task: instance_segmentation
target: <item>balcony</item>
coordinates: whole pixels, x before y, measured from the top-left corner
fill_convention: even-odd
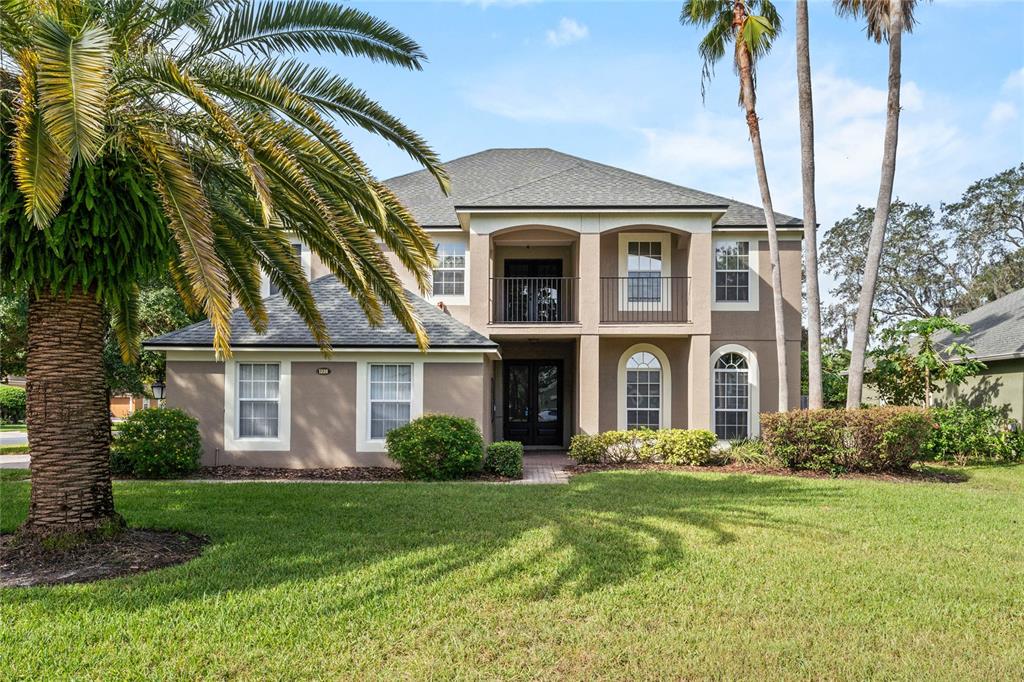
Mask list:
[[[495,324],[553,324],[577,322],[577,299],[578,277],[493,277],[491,281],[491,290],[490,323]]]
[[[600,320],[602,324],[624,324],[647,323],[682,324],[690,322],[688,300],[690,285],[690,277],[601,277],[601,313]]]

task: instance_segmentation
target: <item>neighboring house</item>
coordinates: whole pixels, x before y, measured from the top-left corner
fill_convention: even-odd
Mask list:
[[[303,467],[388,464],[383,437],[389,429],[427,412],[448,412],[478,420],[486,440],[515,439],[530,447],[564,448],[573,434],[640,427],[709,428],[728,440],[758,433],[758,411],[776,411],[778,380],[771,296],[770,267],[763,212],[759,208],[546,149],[492,149],[446,163],[453,191],[446,198],[426,170],[394,178],[388,184],[439,246],[430,295],[415,302],[432,344],[424,354],[390,315],[381,328],[371,328],[346,292],[302,244],[294,245],[331,333],[335,355],[323,359],[299,318],[278,295],[268,299],[268,333],[256,336],[241,310],[232,315],[234,356],[226,363],[214,360],[211,326],[205,322],[147,341],[146,347],[167,352],[167,405],[185,408],[201,420],[206,463]],[[790,408],[799,407],[802,221],[779,214]],[[395,263],[409,289],[415,289],[412,277]]]
[[[964,402],[973,406],[990,406],[1002,411],[1006,416],[1024,422],[1024,290],[1023,288],[956,318],[956,321],[971,326],[969,334],[957,336],[956,340],[972,347],[974,351],[971,357],[984,363],[987,369],[958,386],[947,386],[940,403]],[[949,341],[952,336],[945,334],[936,337],[935,342],[940,345]]]

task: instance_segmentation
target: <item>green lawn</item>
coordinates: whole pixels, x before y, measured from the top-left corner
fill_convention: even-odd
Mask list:
[[[26,424],[0,424],[0,431],[26,431],[27,429]]]
[[[969,469],[965,484],[903,483],[711,474],[621,472],[586,475],[563,487],[471,484],[391,484],[377,485],[117,483],[117,503],[132,525],[173,528],[208,534],[212,540],[202,557],[188,564],[143,576],[78,586],[0,592],[0,679],[334,678],[678,678],[1020,679],[1024,656],[1024,466]],[[28,482],[0,482],[0,523],[11,531],[26,513]]]

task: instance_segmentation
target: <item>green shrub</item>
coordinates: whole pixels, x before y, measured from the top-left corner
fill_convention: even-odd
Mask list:
[[[151,478],[167,478],[191,473],[198,468],[202,449],[197,420],[180,409],[143,409],[135,412],[119,424],[119,432],[111,450],[111,468],[114,474]]]
[[[487,448],[483,467],[485,471],[498,475],[517,479],[522,477],[523,471],[523,445],[516,441],[498,441],[490,444]]]
[[[936,426],[924,448],[925,456],[932,460],[954,462],[961,465],[971,462],[998,461],[1016,461],[1024,458],[1024,434],[1016,423],[1001,416],[996,410],[989,408],[973,408],[961,405],[933,409],[931,414]]]
[[[761,435],[765,454],[790,468],[836,472],[849,471],[880,471],[903,470],[920,457],[924,445],[931,435],[933,427],[927,410],[911,407],[874,407],[852,410],[832,409],[806,410],[783,413],[768,413],[761,415]]]
[[[475,422],[470,419],[440,414],[434,414],[420,417],[403,426],[391,430],[386,437],[388,455],[399,463],[404,473],[410,478],[425,480],[440,480],[462,478],[480,471],[484,456],[483,438]]]
[[[746,439],[731,441],[729,448],[724,454],[727,460],[732,463],[759,466],[769,466],[780,464],[766,453],[760,440],[755,438]]]
[[[19,424],[25,422],[26,412],[26,392],[24,388],[4,384],[0,384],[0,424]]]
[[[593,435],[580,434],[573,437],[570,443],[569,456],[579,463],[596,463],[611,464],[661,462],[678,465],[706,465],[719,463],[720,458],[711,451],[716,442],[716,436],[708,430],[665,429],[661,430],[642,430],[610,431]]]

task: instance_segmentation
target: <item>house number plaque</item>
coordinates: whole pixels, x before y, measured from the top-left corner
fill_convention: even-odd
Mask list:
[[[331,369],[326,367],[319,367],[321,368],[317,368],[317,374],[323,376],[329,375],[331,373]]]

